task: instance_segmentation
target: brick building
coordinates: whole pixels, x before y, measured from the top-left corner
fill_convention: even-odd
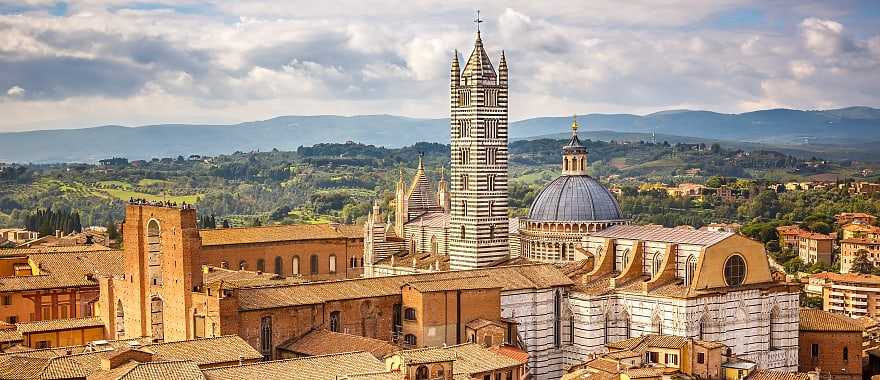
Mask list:
[[[120,251],[111,250],[105,246],[88,246],[56,247],[0,250],[0,294],[0,318],[7,323],[27,322],[85,317],[94,316],[94,306],[98,299],[99,287],[95,276],[121,274],[123,270]]]
[[[863,331],[861,323],[845,316],[825,311],[812,309],[800,309],[799,339],[799,372],[816,371],[830,379],[839,380],[860,380],[862,376],[862,355]]]

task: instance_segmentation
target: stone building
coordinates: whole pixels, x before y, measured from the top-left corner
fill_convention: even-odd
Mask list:
[[[860,238],[851,238],[840,240],[840,273],[850,273],[853,264],[860,251],[867,251],[866,257],[873,266],[880,264],[880,239],[864,237]]]
[[[528,216],[519,220],[518,241],[521,252],[519,256],[535,261],[544,262],[570,262],[575,260],[575,252],[582,238],[592,233],[614,225],[625,224],[617,201],[612,193],[587,174],[588,153],[577,135],[578,123],[574,120],[571,127],[572,136],[568,144],[563,147],[562,156],[562,175],[550,183],[537,195],[530,208]]]
[[[383,221],[376,205],[364,230],[364,264],[366,276],[409,273],[416,271],[398,272],[382,261],[397,255],[408,261],[417,256],[432,255],[452,269],[469,269],[489,266],[509,256],[508,230],[509,226],[507,186],[508,178],[508,70],[506,59],[502,52],[497,73],[484,47],[478,30],[475,47],[461,70],[457,51],[452,59],[450,92],[451,166],[450,181],[448,185],[441,174],[436,193],[427,177],[421,160],[411,185],[407,186],[402,175],[396,187],[395,214],[393,226]],[[427,267],[423,271],[439,269]]]
[[[798,236],[798,255],[802,262],[806,264],[821,263],[831,265],[833,261],[833,248],[836,237],[831,235],[803,231]]]
[[[791,371],[797,369],[799,289],[797,285],[779,280],[772,275],[762,244],[732,233],[688,230],[657,227],[618,225],[595,233],[584,239],[582,264],[568,272],[575,282],[569,294],[571,331],[566,352],[566,363],[577,363],[586,355],[604,350],[607,343],[648,334],[672,335],[720,342],[731,348],[732,353],[757,364],[759,368]]]

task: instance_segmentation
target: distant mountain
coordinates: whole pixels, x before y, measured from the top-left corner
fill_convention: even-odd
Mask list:
[[[352,141],[392,147],[406,146],[420,141],[449,142],[448,119],[423,119],[384,115],[350,116],[319,115],[315,116],[282,116],[267,120],[230,125],[202,125],[168,124],[137,127],[108,126],[79,129],[0,133],[0,162],[91,162],[115,156],[139,159],[195,154],[211,155],[239,151],[282,149],[289,150],[318,143]],[[743,143],[755,143],[765,146],[790,147],[796,151],[841,152],[834,157],[880,160],[880,152],[873,152],[880,137],[880,109],[865,107],[850,107],[840,109],[817,111],[776,109],[734,114],[689,110],[669,110],[642,116],[627,114],[590,114],[578,117],[583,132],[606,131],[621,133],[651,134]],[[538,117],[511,123],[510,139],[566,133],[571,117]]]

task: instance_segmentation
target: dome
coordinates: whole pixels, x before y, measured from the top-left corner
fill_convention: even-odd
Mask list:
[[[537,221],[589,221],[622,220],[621,213],[618,203],[611,192],[590,176],[584,175],[562,176],[549,183],[537,196],[531,206],[528,218]]]

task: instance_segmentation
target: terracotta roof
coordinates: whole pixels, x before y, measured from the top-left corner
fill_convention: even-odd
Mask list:
[[[497,326],[504,327],[505,325],[498,321],[491,320],[480,318],[481,319],[476,319],[466,323],[466,327],[477,330],[484,327],[489,326]]]
[[[800,318],[799,331],[806,331],[837,332],[863,332],[862,324],[851,318],[841,315],[822,310],[812,309],[800,309]]]
[[[423,270],[428,270],[435,271],[438,264],[440,271],[449,271],[449,256],[444,254],[435,254],[423,252],[408,252],[404,251],[397,254],[391,255],[378,261],[375,265],[390,266],[393,259],[394,263],[393,267],[408,267]],[[413,263],[415,257],[415,266]]]
[[[208,266],[208,271],[203,273],[203,281],[206,286],[213,287],[222,285],[224,289],[231,289],[243,287],[280,285],[308,282],[304,278],[296,276],[285,277],[272,273],[268,273],[244,270],[233,270]]]
[[[240,358],[244,360],[252,360],[261,359],[262,355],[240,337],[236,335],[228,335],[226,336],[173,342],[157,343],[144,346],[140,349],[155,354],[158,360],[190,360],[200,366],[205,365],[214,365],[236,361]]]
[[[12,372],[24,359],[44,359],[45,364],[36,378],[64,379],[71,378],[84,378],[100,370],[101,359],[118,351],[130,349],[130,342],[146,343],[146,340],[121,340],[108,342],[107,350],[89,345],[25,351],[0,355],[0,379],[4,372]],[[138,350],[153,353],[156,361],[190,361],[198,365],[215,365],[238,361],[241,354],[245,360],[255,360],[263,357],[238,336],[232,335],[222,337],[154,344],[139,345]]]
[[[637,352],[643,352],[648,349],[653,348],[658,348],[679,349],[686,346],[691,340],[694,343],[708,348],[712,348],[718,345],[723,346],[719,343],[694,340],[685,337],[666,335],[657,335],[652,334],[645,335],[607,344],[608,349],[627,350]]]
[[[100,275],[119,275],[124,273],[123,264],[124,258],[122,252],[117,250],[105,250],[101,251],[93,251],[33,254],[29,255],[28,259],[32,266],[36,267],[40,270],[36,275],[7,277],[0,278],[0,291],[16,291],[88,286],[97,286],[97,281],[94,277]]]
[[[210,229],[199,230],[203,246],[209,246],[262,243],[304,240],[348,238],[346,239],[363,239],[363,233],[362,226],[321,224],[298,224],[294,225],[285,225],[254,227],[245,227]]]
[[[800,233],[799,232],[798,237],[801,238],[816,240],[836,240],[835,236],[818,233],[804,231]]]
[[[615,351],[609,352],[603,355],[604,357],[615,360],[626,359],[624,358],[640,357],[641,355],[640,353],[630,350],[619,350]]]
[[[6,329],[0,330],[0,343],[6,343],[19,342],[23,341],[23,337],[21,333],[17,330],[13,328],[14,329]]]
[[[799,372],[790,372],[778,371],[761,369],[757,369],[750,372],[748,380],[809,380],[810,378],[808,374]]]
[[[442,279],[434,279],[411,281],[404,284],[422,292],[433,292],[455,290],[467,290],[486,289],[501,288],[501,285],[493,279],[487,276],[473,276],[471,277],[465,277]]]
[[[854,320],[861,325],[863,330],[868,330],[877,326],[878,326],[878,322],[876,319],[868,317],[858,317],[860,318],[855,318]]]
[[[382,358],[402,348],[386,341],[365,337],[328,331],[324,329],[320,329],[311,332],[300,338],[288,343],[280,345],[277,349],[304,355],[312,356],[334,354],[355,351],[360,351],[367,352],[378,358]]]
[[[0,378],[9,380],[28,379],[40,379],[40,375],[44,370],[48,364],[49,359],[41,358],[19,357],[12,357],[5,361],[1,367],[0,365]]]
[[[591,234],[591,236],[616,239],[627,239],[647,241],[656,241],[682,244],[686,244],[708,246],[713,245],[735,234],[730,232],[689,230],[685,229],[631,225],[616,225]]]
[[[94,327],[103,327],[104,325],[103,321],[97,317],[89,317],[87,318],[82,318],[62,319],[38,321],[22,323],[17,323],[16,326],[19,332],[24,334],[31,333],[55,331],[78,329]]]
[[[880,276],[875,275],[852,273],[841,274],[829,272],[823,272],[817,274],[811,275],[810,278],[823,279],[835,282],[841,282],[863,284],[871,284],[875,285],[880,284]]]
[[[850,238],[841,240],[842,245],[843,244],[880,244],[880,239],[855,238]]]
[[[585,366],[604,372],[609,373],[615,374],[619,372],[618,362],[609,358],[602,357],[598,357],[585,363]]]
[[[210,380],[269,379],[278,380],[335,380],[340,378],[344,375],[355,374],[385,372],[385,364],[369,353],[363,352],[351,352],[272,361],[203,370],[204,376]]]
[[[153,380],[157,379],[190,380],[195,380],[206,379],[197,365],[191,361],[164,361],[162,362],[151,362],[143,363],[131,362],[106,373],[96,373],[88,379],[137,380]]]
[[[50,253],[63,253],[82,252],[105,251],[109,251],[113,249],[96,243],[91,245],[54,246],[37,247],[33,248],[22,248],[0,249],[0,257],[19,256],[25,256],[33,254]]]
[[[523,363],[519,360],[473,343],[442,347],[424,348],[401,351],[393,355],[399,355],[405,363],[413,364],[426,363],[433,363],[445,361],[454,361],[453,370],[454,374],[466,374],[470,375],[513,367],[521,366]]]
[[[656,367],[641,367],[639,368],[634,368],[628,369],[623,372],[630,378],[661,378],[667,371],[671,370],[676,371],[672,368]]]
[[[522,364],[527,364],[529,357],[527,352],[520,349],[516,347],[508,345],[502,345],[498,346],[493,346],[488,349],[500,355],[506,356]]]
[[[239,306],[241,310],[253,310],[301,305],[308,305],[340,300],[390,296],[400,294],[402,286],[409,282],[418,281],[451,279],[478,276],[489,276],[504,291],[528,289],[544,289],[572,284],[571,280],[567,277],[552,264],[535,264],[531,265],[512,266],[456,271],[424,273],[420,274],[315,282],[282,286],[243,288],[239,289]]]

